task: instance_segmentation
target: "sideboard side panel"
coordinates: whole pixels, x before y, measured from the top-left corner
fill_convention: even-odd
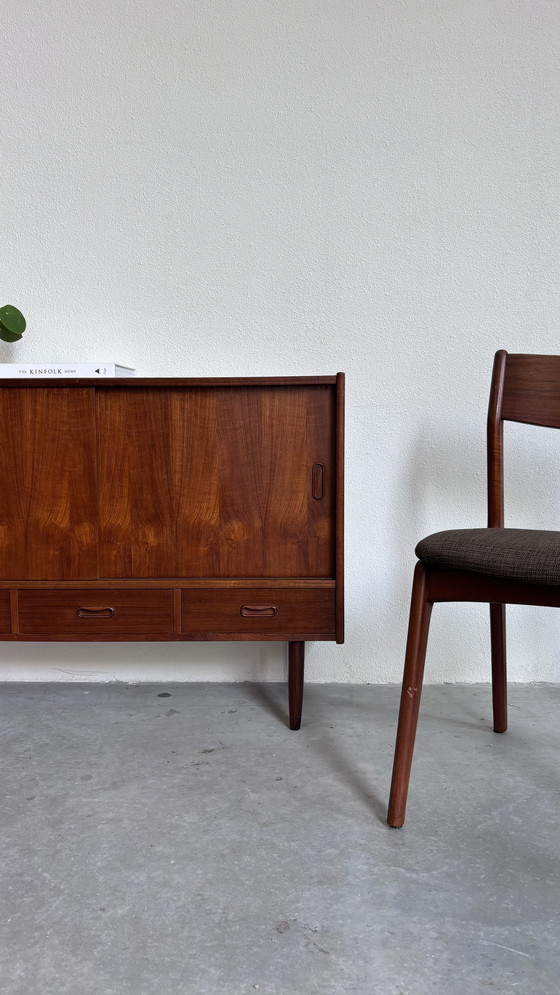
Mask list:
[[[336,641],[340,644],[344,642],[344,536],[345,526],[344,503],[344,470],[345,448],[345,373],[337,373],[336,410]]]

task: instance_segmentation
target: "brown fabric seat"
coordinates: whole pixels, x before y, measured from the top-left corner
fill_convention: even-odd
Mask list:
[[[431,567],[445,569],[471,571],[478,574],[529,583],[547,585],[560,585],[560,532],[556,531],[503,528],[483,528],[441,531],[421,540],[416,547],[416,555],[425,564]]]

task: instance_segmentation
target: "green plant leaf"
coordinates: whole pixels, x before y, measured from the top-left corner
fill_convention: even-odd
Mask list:
[[[26,327],[26,321],[22,313],[15,307],[11,305],[6,305],[0,308],[0,338],[6,341],[12,342],[18,340],[22,335]]]
[[[0,325],[0,340],[7,342],[14,342],[22,338],[22,335],[17,333],[12,332],[5,328]]]

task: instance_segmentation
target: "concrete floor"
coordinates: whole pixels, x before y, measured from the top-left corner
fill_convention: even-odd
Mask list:
[[[0,992],[4,995],[316,995],[435,995],[558,995],[560,984],[558,765],[560,686],[511,687],[510,733],[502,737],[491,732],[489,690],[485,687],[426,687],[405,829],[389,830],[385,819],[399,691],[396,687],[307,686],[302,731],[291,734],[286,726],[286,688],[278,685],[4,685],[0,692],[1,770]]]

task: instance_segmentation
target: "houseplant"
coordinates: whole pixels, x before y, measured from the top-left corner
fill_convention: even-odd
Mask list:
[[[26,326],[26,321],[22,313],[15,307],[11,305],[0,306],[0,340],[8,342],[15,342],[21,338]]]

